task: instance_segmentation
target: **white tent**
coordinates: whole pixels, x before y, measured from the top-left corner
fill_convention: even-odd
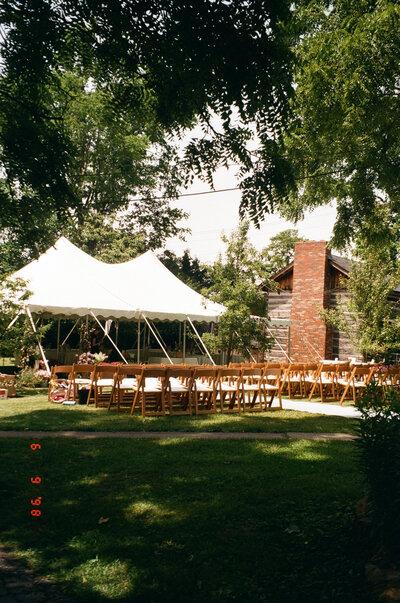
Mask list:
[[[153,252],[149,251],[130,261],[119,264],[107,264],[93,258],[62,237],[56,244],[37,259],[14,274],[26,281],[28,290],[33,293],[25,303],[30,312],[44,316],[72,317],[81,317],[90,314],[98,318],[107,319],[139,320],[143,317],[152,320],[183,321],[187,319],[200,322],[216,322],[225,309],[222,305],[207,300],[182,282],[161,263]]]

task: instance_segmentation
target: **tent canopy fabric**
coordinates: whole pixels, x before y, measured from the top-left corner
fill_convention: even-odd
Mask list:
[[[92,313],[98,318],[108,319],[137,320],[144,316],[150,320],[173,321],[182,321],[190,317],[192,321],[205,322],[216,322],[221,314],[225,311],[225,307],[206,299],[183,283],[163,265],[153,252],[149,251],[130,261],[119,264],[107,264],[93,258],[62,237],[54,245],[38,258],[12,275],[25,280],[27,288],[32,294],[26,303],[32,313],[48,316],[71,318],[81,317]]]

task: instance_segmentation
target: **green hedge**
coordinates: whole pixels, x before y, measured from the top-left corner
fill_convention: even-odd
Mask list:
[[[362,415],[359,421],[359,442],[360,458],[366,482],[373,532],[382,553],[388,556],[390,561],[400,561],[400,391],[390,387],[386,391],[371,382],[357,405]]]

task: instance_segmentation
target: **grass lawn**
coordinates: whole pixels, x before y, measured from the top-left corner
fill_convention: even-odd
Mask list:
[[[197,416],[152,417],[144,419],[137,415],[132,417],[127,413],[118,413],[114,409],[109,412],[103,408],[96,409],[92,406],[62,406],[47,402],[47,394],[42,390],[27,390],[27,396],[0,401],[0,430],[54,430],[161,431],[185,431],[288,432],[292,431],[303,432],[332,432],[353,433],[357,421],[343,417],[318,415],[289,410],[235,415],[222,414]]]
[[[1,542],[24,558],[41,575],[55,580],[79,601],[192,602],[314,602],[367,603],[375,600],[364,584],[364,565],[369,553],[363,529],[354,521],[354,505],[364,494],[355,452],[355,444],[347,442],[287,441],[195,441],[184,439],[145,441],[99,439],[92,441],[42,439],[40,450],[32,451],[27,440],[0,440],[0,455],[2,468],[0,486],[4,503],[0,516]],[[67,415],[69,428],[84,422],[98,428],[91,418],[103,414],[95,412],[83,420],[82,410],[47,408],[42,399],[36,410],[27,408],[21,415],[26,419],[31,414],[35,421],[51,412],[56,416]],[[41,517],[30,517],[31,499],[42,496]],[[285,415],[276,413],[264,423],[277,421],[282,430]],[[38,475],[44,480],[38,485],[30,484],[30,477]]]

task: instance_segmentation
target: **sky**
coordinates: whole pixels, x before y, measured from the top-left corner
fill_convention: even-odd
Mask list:
[[[237,190],[227,192],[181,197],[171,205],[181,208],[189,214],[188,220],[184,221],[181,225],[191,229],[191,234],[186,236],[186,242],[182,242],[177,238],[168,239],[165,247],[180,256],[187,248],[191,255],[204,262],[211,263],[215,261],[219,252],[223,252],[224,246],[221,240],[221,232],[228,234],[238,225],[239,219],[238,212],[241,192]],[[267,246],[271,237],[288,228],[297,228],[300,236],[313,240],[324,240],[328,241],[331,237],[336,214],[335,207],[326,205],[306,214],[305,219],[295,225],[281,218],[277,214],[267,215],[259,230],[251,226],[249,237],[252,244],[259,250]],[[215,175],[214,188],[217,190],[237,187],[234,169],[219,169]],[[209,185],[197,179],[190,188],[182,193],[197,193],[211,190]]]

